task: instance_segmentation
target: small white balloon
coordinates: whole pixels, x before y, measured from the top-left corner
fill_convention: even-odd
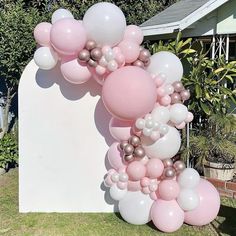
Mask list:
[[[122,190],[117,187],[115,183],[110,189],[110,194],[111,198],[117,201],[119,201],[124,198],[127,193],[127,189],[122,189]]]
[[[159,131],[161,135],[166,135],[168,133],[169,129],[168,125],[161,125]]]
[[[37,49],[34,54],[34,60],[37,66],[41,69],[45,70],[49,70],[55,67],[58,61],[58,56],[51,48],[47,47],[41,47]]]
[[[110,62],[109,60],[107,67],[109,71],[115,71],[118,67],[118,65],[116,61],[115,60],[111,60]]]
[[[135,123],[135,126],[139,129],[141,130],[142,129],[145,127],[145,120],[141,118],[138,118]]]
[[[181,189],[181,190],[178,197],[177,196],[177,201],[180,207],[185,211],[189,211],[193,210],[198,207],[198,206],[200,202],[200,198],[198,194],[195,190],[191,189]]]
[[[154,120],[161,123],[167,123],[169,121],[170,117],[170,113],[168,108],[163,106],[159,106],[155,108],[154,108],[152,112],[151,113],[153,120]]]
[[[174,92],[174,88],[171,84],[167,84],[165,87],[165,90],[168,95],[172,94]]]
[[[147,195],[143,194],[141,191],[137,191],[133,192],[128,191],[124,198],[119,202],[119,211],[123,219],[129,223],[137,225],[142,225],[147,223],[151,220],[150,215],[150,213],[151,207],[154,201]]]
[[[117,173],[113,173],[115,174],[112,174],[111,178],[113,182],[118,182],[119,180],[119,174]]]
[[[179,58],[174,54],[170,52],[165,51],[161,51],[161,52],[156,53],[150,57],[150,63],[148,67],[147,66],[147,71],[154,74],[158,74],[162,73],[166,75],[166,78],[165,83],[167,83],[171,84],[176,81],[180,81],[183,75],[183,67],[181,62]]]
[[[146,128],[144,128],[142,132],[144,136],[145,136],[149,137],[152,133],[152,129]]]
[[[149,119],[145,121],[145,127],[151,129],[153,128],[154,124],[153,120]]]
[[[178,182],[181,188],[196,188],[198,185],[200,181],[200,176],[198,172],[195,169],[191,168],[185,168],[180,174],[178,177]]]
[[[105,58],[107,62],[108,62],[114,59],[115,56],[112,50],[113,49],[109,49],[104,55]]]
[[[51,21],[52,23],[53,24],[58,21],[62,19],[69,18],[74,19],[74,18],[72,14],[69,10],[65,9],[59,9],[55,11],[52,15]]]
[[[186,106],[182,104],[176,103],[178,104],[173,104],[170,109],[170,119],[173,123],[178,124],[182,123],[187,117],[188,115],[188,110]]]

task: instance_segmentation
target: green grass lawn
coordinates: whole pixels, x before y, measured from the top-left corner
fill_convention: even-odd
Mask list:
[[[0,177],[0,235],[25,236],[88,236],[95,236],[99,235],[104,236],[120,236],[133,236],[140,235],[144,236],[155,235],[170,235],[162,233],[155,229],[152,224],[141,226],[137,226],[131,225],[123,221],[118,215],[110,213],[96,214],[79,214],[39,213],[34,213],[22,214],[18,213],[18,173],[16,169]],[[183,236],[190,235],[199,235],[203,236],[214,235],[236,235],[236,200],[223,198],[221,208],[219,215],[215,221],[208,225],[203,227],[194,227],[185,225],[179,230],[171,235],[179,235]]]

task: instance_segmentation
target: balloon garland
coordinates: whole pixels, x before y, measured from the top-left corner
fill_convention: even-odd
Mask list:
[[[104,183],[110,190],[110,194],[113,199],[119,202],[119,210],[123,219],[129,223],[139,225],[148,223],[151,219],[158,229],[165,232],[172,232],[178,230],[184,222],[193,225],[202,225],[210,223],[218,214],[220,204],[219,195],[215,188],[205,180],[201,179],[197,171],[191,168],[186,168],[184,162],[180,160],[173,163],[172,159],[180,149],[181,139],[178,129],[183,129],[185,125],[193,120],[193,115],[182,102],[189,99],[190,95],[181,82],[183,68],[179,58],[170,52],[164,51],[151,55],[149,51],[140,46],[143,40],[142,30],[138,26],[132,25],[126,26],[125,16],[118,7],[110,3],[102,2],[94,5],[87,10],[82,21],[76,20],[68,10],[60,9],[54,12],[52,16],[52,24],[45,22],[38,24],[34,30],[34,36],[36,41],[40,46],[34,54],[34,59],[39,68],[45,70],[50,70],[59,62],[62,75],[68,81],[75,84],[82,84],[92,78],[102,85],[102,99],[106,108],[113,117],[109,124],[110,133],[117,141],[112,144],[108,151],[108,159],[112,168],[107,173]]]

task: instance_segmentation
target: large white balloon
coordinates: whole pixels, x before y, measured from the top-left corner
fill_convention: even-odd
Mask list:
[[[158,122],[163,123],[167,123],[169,121],[170,117],[170,113],[168,108],[163,106],[159,106],[155,108],[154,108],[152,112],[151,113],[153,119]]]
[[[178,104],[173,104],[170,109],[170,119],[173,123],[178,124],[182,123],[187,117],[188,115],[188,110],[186,106],[182,104],[180,104],[176,103]]]
[[[145,150],[147,156],[151,158],[158,158],[162,160],[166,159],[171,158],[177,154],[179,150],[181,144],[181,140],[180,135],[177,129],[173,127],[169,126],[168,125],[169,130],[168,133],[161,138],[159,139],[155,142],[150,143],[150,138],[149,140],[146,138],[142,138],[143,146]]]
[[[198,207],[198,206],[200,202],[200,198],[198,194],[195,190],[191,189],[181,189],[181,190],[178,197],[177,196],[177,201],[180,207],[185,211],[189,211],[193,210]]]
[[[115,183],[110,189],[110,194],[111,198],[117,201],[118,201],[124,198],[127,192],[127,189],[119,189],[116,185]]]
[[[151,61],[149,66],[147,67],[147,71],[153,74],[157,74],[157,75],[161,73],[165,75],[166,76],[166,80],[165,83],[169,83],[172,84],[173,82],[181,80],[181,79],[183,75],[183,68],[182,64],[180,60],[177,56],[170,52],[164,51],[160,51],[162,52],[155,53],[155,54],[151,56],[150,61]]]
[[[65,9],[61,9],[63,8],[56,10],[52,15],[51,21],[52,23],[53,24],[59,20],[67,18],[75,19],[74,18],[72,14],[69,10]]]
[[[151,207],[154,201],[147,195],[144,194],[140,191],[137,191],[133,192],[127,192],[127,193],[123,199],[119,202],[119,210],[121,215],[123,219],[129,223],[137,225],[142,225],[147,223],[151,220],[150,215],[150,213]]]
[[[200,176],[198,172],[195,169],[191,168],[187,168],[182,172],[181,173],[178,178],[178,182],[181,188],[196,188],[198,185],[200,181]]]
[[[41,47],[37,49],[34,54],[34,60],[37,66],[41,69],[45,70],[49,70],[55,67],[56,65],[58,60],[58,56],[57,55],[53,50],[48,47]]]
[[[88,9],[84,16],[83,21],[84,26],[88,35],[88,38],[96,41],[99,45],[104,46],[104,45],[113,46],[117,45],[123,38],[126,27],[126,22],[125,17],[122,11],[116,5],[106,2],[101,2],[94,5]]]

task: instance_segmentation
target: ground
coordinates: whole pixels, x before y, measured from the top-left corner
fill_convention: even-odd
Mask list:
[[[48,214],[42,213],[36,213],[22,214],[18,213],[18,170],[15,169],[0,177],[0,235],[9,236],[91,236],[113,236],[127,236],[125,235],[133,236],[170,235],[162,233],[155,229],[152,224],[141,226],[130,225],[122,220],[119,215],[109,213],[103,214],[64,214],[52,213]],[[182,236],[195,235],[203,236],[214,235],[236,235],[236,200],[232,199],[222,198],[222,203],[219,215],[215,221],[208,225],[203,227],[194,227],[185,225],[179,230],[171,235]]]

